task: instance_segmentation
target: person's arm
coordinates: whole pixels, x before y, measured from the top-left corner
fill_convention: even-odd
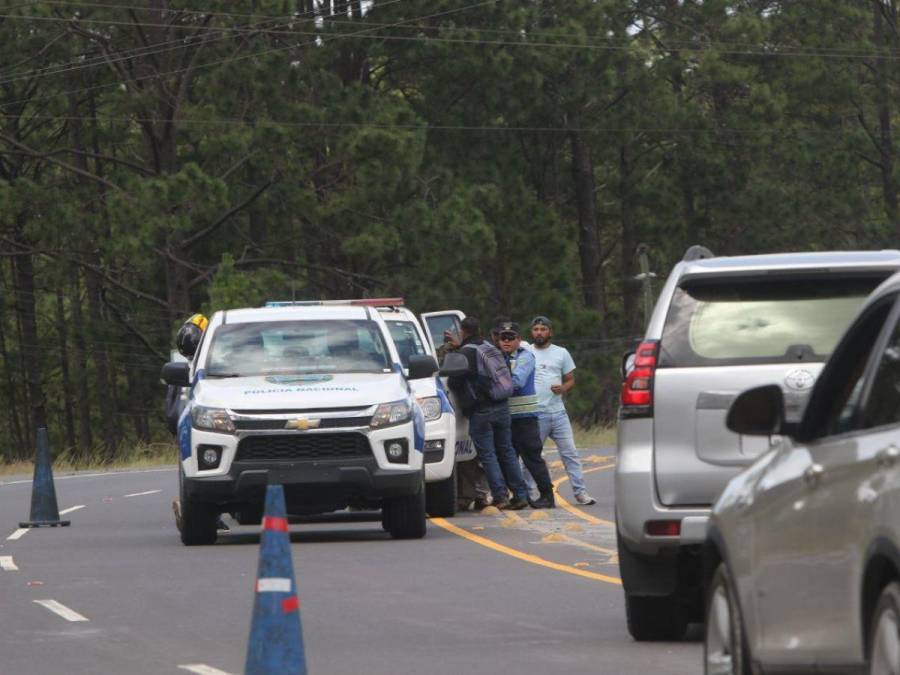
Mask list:
[[[574,376],[575,364],[567,350],[564,357],[562,383],[560,384],[551,386],[552,393],[563,395],[570,391],[575,385],[575,380]]]
[[[512,371],[512,377],[515,390],[521,389],[535,370],[535,357],[530,351],[526,350],[517,355],[515,368]]]

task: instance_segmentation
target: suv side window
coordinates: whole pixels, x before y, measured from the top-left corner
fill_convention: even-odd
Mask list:
[[[813,392],[798,435],[801,440],[806,441],[848,432],[862,427],[858,409],[864,383],[864,376],[868,362],[897,297],[894,294],[882,299],[867,310],[851,327],[823,371]]]
[[[900,423],[900,320],[895,325],[880,357],[877,369],[874,374],[862,417],[862,427],[869,428]]]

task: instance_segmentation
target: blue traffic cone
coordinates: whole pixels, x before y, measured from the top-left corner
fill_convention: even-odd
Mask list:
[[[307,675],[299,604],[292,563],[283,487],[279,485],[268,485],[266,494],[264,515],[262,525],[258,576],[256,586],[256,594],[245,671],[247,675],[263,675],[286,674]]]
[[[37,441],[30,513],[30,521],[20,522],[20,528],[26,528],[48,526],[70,526],[70,520],[60,520],[52,472],[48,435],[46,428],[42,427],[37,430]]]

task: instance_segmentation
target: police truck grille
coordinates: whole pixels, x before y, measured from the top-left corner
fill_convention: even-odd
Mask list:
[[[235,461],[280,460],[288,461],[371,457],[371,451],[367,437],[357,433],[337,433],[333,434],[311,434],[307,435],[297,434],[250,436],[243,439],[239,442]]]

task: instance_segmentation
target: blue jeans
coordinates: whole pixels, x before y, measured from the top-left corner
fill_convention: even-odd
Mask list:
[[[552,412],[540,412],[538,417],[542,442],[551,437],[557,446],[559,454],[569,478],[574,494],[579,494],[586,491],[583,475],[581,459],[575,445],[573,432],[566,410]]]
[[[528,493],[511,440],[511,421],[507,402],[500,402],[475,410],[469,419],[469,436],[474,444],[483,467],[495,502],[504,502],[508,500],[507,485],[517,498],[527,499]]]

